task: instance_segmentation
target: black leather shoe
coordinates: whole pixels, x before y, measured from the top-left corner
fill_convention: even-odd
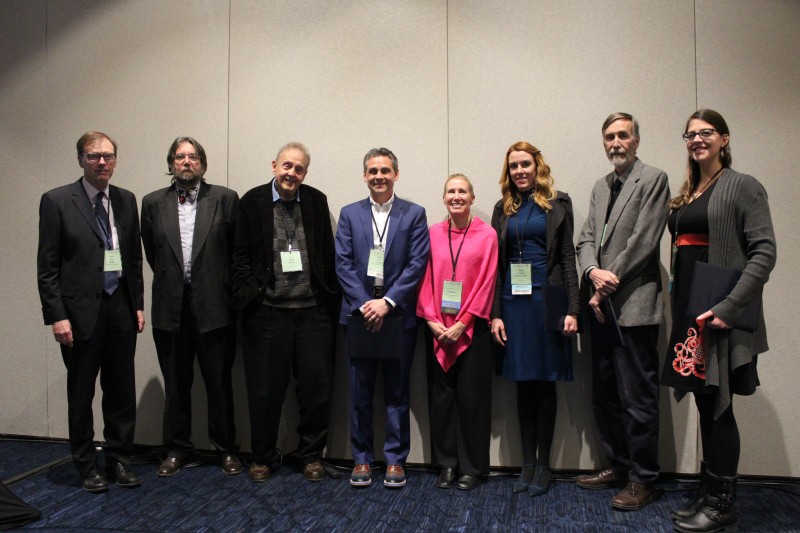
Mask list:
[[[106,478],[110,481],[115,481],[118,486],[125,488],[131,488],[139,486],[141,482],[137,475],[126,465],[118,461],[111,461],[106,466]]]
[[[435,486],[442,489],[447,489],[451,488],[455,486],[456,480],[455,470],[452,468],[442,468],[436,481]]]
[[[104,477],[95,469],[92,469],[89,475],[83,479],[82,484],[83,489],[91,493],[98,493],[108,491],[108,483]]]
[[[180,471],[184,464],[182,459],[178,457],[174,457],[170,456],[165,459],[161,464],[158,470],[158,476],[163,477],[172,477]]]
[[[477,487],[480,483],[480,478],[467,475],[463,475],[458,478],[458,480],[456,488],[460,490],[471,490]]]
[[[233,453],[224,453],[221,458],[220,464],[224,474],[229,475],[237,475],[241,473],[243,469],[243,465],[241,461],[237,455]]]

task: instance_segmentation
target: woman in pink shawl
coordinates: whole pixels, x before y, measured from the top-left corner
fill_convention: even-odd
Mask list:
[[[440,488],[473,489],[479,484],[479,477],[488,473],[491,415],[491,389],[493,373],[493,361],[490,350],[489,319],[493,301],[496,276],[498,247],[495,229],[470,213],[475,197],[471,181],[463,174],[452,174],[445,183],[443,201],[448,211],[448,219],[430,228],[431,252],[417,303],[417,315],[427,321],[426,339],[432,460],[441,470],[435,485]]]

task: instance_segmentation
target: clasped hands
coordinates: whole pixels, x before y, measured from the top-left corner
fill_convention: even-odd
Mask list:
[[[466,325],[459,321],[457,321],[451,326],[447,328],[441,323],[433,321],[427,321],[427,324],[431,330],[435,339],[441,344],[444,345],[455,344],[466,329]]]
[[[369,300],[363,304],[359,309],[364,319],[367,331],[375,333],[379,332],[383,324],[384,317],[388,314],[391,308],[388,302],[382,298]]]

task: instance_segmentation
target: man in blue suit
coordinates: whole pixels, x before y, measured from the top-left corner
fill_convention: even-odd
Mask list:
[[[379,360],[383,366],[386,421],[384,452],[387,467],[384,482],[385,487],[396,488],[405,486],[406,478],[404,469],[410,446],[409,399],[409,376],[417,336],[416,301],[417,287],[424,273],[430,246],[425,212],[422,207],[396,197],[392,189],[399,176],[397,157],[387,148],[373,148],[364,157],[364,179],[370,191],[368,198],[346,206],[341,210],[335,242],[337,275],[344,295],[339,322],[346,326],[348,315],[361,315],[368,331],[379,335],[386,317],[400,317],[402,321],[402,357],[398,359],[381,359],[378,354],[363,353],[349,358],[350,404],[350,436],[355,466],[350,479],[350,484],[359,488],[372,483],[372,464],[374,460],[373,399]]]

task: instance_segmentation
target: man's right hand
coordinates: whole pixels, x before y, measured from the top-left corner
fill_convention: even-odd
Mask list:
[[[613,272],[597,268],[593,268],[588,275],[593,283],[595,290],[601,294],[601,296],[606,297],[613,293],[619,287],[619,279]]]
[[[62,320],[53,323],[52,326],[53,333],[56,341],[71,348],[73,345],[73,337],[70,320]]]

